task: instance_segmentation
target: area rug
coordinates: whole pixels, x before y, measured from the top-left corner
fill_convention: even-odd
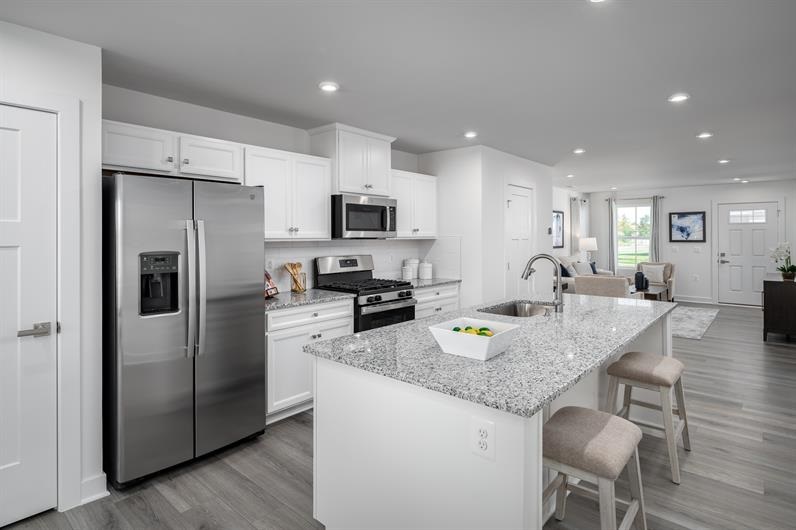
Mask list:
[[[672,311],[672,334],[676,337],[700,340],[701,339],[718,314],[719,309],[710,309],[687,307],[679,305]]]

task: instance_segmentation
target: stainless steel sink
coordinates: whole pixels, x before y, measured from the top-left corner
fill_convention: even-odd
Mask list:
[[[550,304],[537,303],[528,301],[511,301],[499,305],[477,309],[480,312],[503,315],[507,316],[520,317],[549,316],[554,310],[554,305]]]

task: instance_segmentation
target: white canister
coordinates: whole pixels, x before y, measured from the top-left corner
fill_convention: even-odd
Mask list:
[[[413,277],[413,272],[412,267],[408,266],[404,266],[401,268],[402,280],[406,281],[411,280],[415,277]]]
[[[432,264],[427,262],[423,262],[419,264],[418,271],[419,279],[424,280],[431,280],[433,276],[432,269]]]
[[[420,260],[416,258],[409,258],[404,260],[404,266],[407,266],[411,268],[411,274],[412,274],[410,279],[418,278],[419,268],[419,264]]]

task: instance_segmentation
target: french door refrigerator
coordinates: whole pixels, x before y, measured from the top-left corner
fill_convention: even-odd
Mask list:
[[[104,275],[104,383],[105,469],[112,483],[119,487],[158,471],[208,453],[265,430],[265,368],[263,274],[263,189],[223,183],[116,173],[103,179]]]

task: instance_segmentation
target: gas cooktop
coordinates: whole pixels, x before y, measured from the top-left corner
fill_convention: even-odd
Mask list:
[[[412,284],[407,281],[372,278],[366,278],[366,279],[334,281],[320,286],[324,289],[354,293],[359,295],[379,293],[412,288]]]

